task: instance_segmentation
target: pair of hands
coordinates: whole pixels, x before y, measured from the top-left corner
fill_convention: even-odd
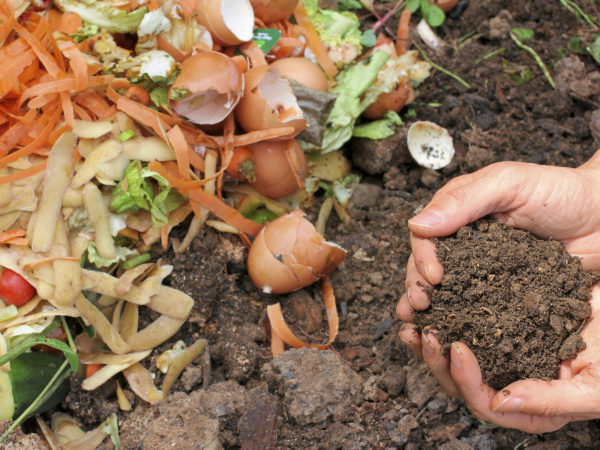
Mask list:
[[[498,392],[483,383],[480,368],[473,353],[461,342],[452,343],[449,357],[442,355],[440,345],[433,333],[419,334],[412,322],[416,311],[429,308],[429,298],[420,285],[433,286],[441,281],[443,269],[437,260],[435,247],[430,238],[452,234],[463,226],[484,216],[491,215],[514,227],[528,230],[540,237],[556,239],[564,243],[568,253],[581,258],[583,268],[588,271],[600,269],[600,150],[590,161],[576,169],[511,162],[497,163],[471,174],[455,178],[437,192],[425,209],[409,221],[412,253],[408,261],[405,293],[398,303],[397,313],[404,322],[399,335],[416,355],[423,358],[443,389],[454,396],[463,398],[470,411],[479,418],[504,427],[517,429],[531,433],[541,433],[555,430],[572,421],[600,418],[600,283],[592,288],[592,314],[586,323],[582,334],[587,347],[573,359],[562,362],[558,379],[550,381],[532,380],[517,381]]]

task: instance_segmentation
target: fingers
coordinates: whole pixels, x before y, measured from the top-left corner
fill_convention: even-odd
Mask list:
[[[591,372],[580,373],[577,377],[566,380],[554,380],[550,381],[534,380],[524,380],[513,383],[493,397],[491,405],[496,412],[520,412],[540,416],[574,416],[580,419],[594,419],[600,415],[600,374]]]
[[[418,358],[422,359],[423,356],[422,353],[421,336],[417,329],[416,325],[410,323],[406,323],[401,326],[400,331],[400,338],[415,355]]]
[[[410,240],[414,262],[417,269],[421,275],[430,285],[434,285],[440,283],[443,275],[443,268],[437,258],[437,252],[434,243],[429,239],[423,238],[411,233],[410,236]]]
[[[430,305],[429,297],[425,289],[431,287],[432,285],[423,275],[420,270],[418,270],[414,256],[411,253],[407,265],[407,273],[405,283],[406,290],[408,299],[412,308],[416,310],[426,310]]]
[[[457,342],[452,344],[450,355],[450,371],[461,395],[470,411],[480,419],[508,428],[512,428],[532,433],[537,433],[553,431],[560,428],[573,419],[568,416],[545,417],[516,412],[502,412],[492,409],[492,402],[497,392],[483,382],[481,372],[475,356],[463,343]]]
[[[460,397],[460,392],[450,373],[450,361],[447,355],[444,355],[443,348],[436,335],[437,331],[425,327],[421,337],[423,358],[440,385],[445,392],[455,397]]]
[[[519,192],[519,185],[528,180],[527,172],[520,163],[497,163],[471,174],[455,178],[438,191],[430,203],[418,214],[408,221],[409,229],[414,233],[423,237],[445,236],[453,233],[463,226],[490,213],[508,210]]]
[[[411,305],[411,301],[409,300],[408,293],[404,293],[400,299],[397,305],[396,309],[398,317],[404,322],[412,323],[415,318],[415,309]]]

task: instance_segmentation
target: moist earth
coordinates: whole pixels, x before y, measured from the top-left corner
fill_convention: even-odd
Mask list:
[[[430,327],[439,338],[446,354],[452,342],[461,341],[470,346],[476,356],[486,383],[498,390],[519,379],[534,378],[548,380],[557,378],[560,362],[574,357],[586,346],[579,331],[591,313],[589,288],[600,280],[600,273],[587,273],[582,270],[579,259],[568,254],[560,242],[537,238],[529,232],[511,228],[498,221],[482,219],[462,228],[454,235],[434,240],[439,261],[445,271],[440,284],[427,289],[431,302],[430,309],[417,313],[415,323],[421,327]]]
[[[339,335],[329,351],[291,350],[272,360],[264,312],[267,305],[281,300],[285,316],[299,336],[312,342],[327,342],[327,326],[318,290],[311,286],[294,295],[270,296],[260,292],[250,282],[245,265],[246,248],[235,238],[207,228],[196,237],[189,252],[181,255],[155,250],[157,258],[176,267],[169,282],[193,296],[196,304],[189,320],[173,340],[157,349],[155,356],[181,338],[188,343],[203,337],[209,341],[209,353],[186,369],[167,400],[153,407],[134,399],[132,412],[118,412],[123,449],[158,448],[370,449],[374,448],[505,449],[596,449],[600,434],[597,421],[574,422],[555,432],[536,435],[496,427],[472,417],[463,402],[445,395],[425,365],[410,354],[400,343],[395,306],[404,291],[405,268],[410,252],[407,220],[425,206],[438,188],[451,179],[497,161],[512,160],[575,167],[589,159],[600,143],[600,71],[589,54],[575,54],[567,49],[570,38],[590,35],[590,30],[559,2],[543,0],[462,0],[437,32],[447,45],[435,52],[411,35],[434,63],[467,81],[469,88],[437,69],[420,87],[415,103],[401,113],[408,126],[415,118],[433,121],[449,130],[457,150],[452,164],[439,171],[420,168],[407,153],[404,131],[386,141],[355,141],[345,149],[357,173],[363,175],[348,208],[351,220],[347,225],[331,216],[325,231],[326,238],[347,248],[347,258],[331,276],[340,315]],[[60,406],[90,430],[115,409],[114,384],[101,392],[83,393],[74,379],[71,397]],[[556,85],[554,90],[531,55],[516,46],[508,32],[514,27],[534,30],[534,38],[525,42],[544,61]],[[28,422],[4,448],[43,448],[35,420]],[[594,1],[576,1],[588,13],[600,18]],[[155,369],[155,357],[145,362],[161,383],[161,374]],[[314,222],[320,205],[319,201],[306,212]],[[395,31],[395,18],[385,28]],[[386,2],[380,8],[391,8],[394,3]],[[374,22],[365,13],[360,20]]]

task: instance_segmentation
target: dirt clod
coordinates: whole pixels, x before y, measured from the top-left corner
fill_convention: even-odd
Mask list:
[[[441,284],[430,290],[431,308],[417,315],[416,323],[422,327],[432,326],[447,351],[451,342],[461,341],[467,344],[477,356],[485,381],[494,388],[499,389],[519,379],[529,378],[552,379],[557,378],[560,361],[572,358],[585,347],[580,331],[584,321],[590,314],[589,289],[599,276],[583,272],[578,258],[570,256],[559,242],[540,239],[525,231],[511,228],[499,221],[483,219],[460,229],[455,235],[436,240],[438,258],[445,270]]]

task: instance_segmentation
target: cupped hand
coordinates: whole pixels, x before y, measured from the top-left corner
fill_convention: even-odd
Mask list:
[[[409,221],[412,251],[408,264],[405,284],[406,290],[397,307],[398,315],[405,323],[401,332],[402,339],[417,355],[423,357],[443,388],[452,395],[463,398],[474,414],[483,419],[503,426],[531,432],[544,432],[556,429],[573,420],[600,418],[600,408],[593,405],[600,404],[600,387],[594,393],[594,384],[600,386],[600,319],[600,293],[595,292],[593,314],[583,333],[588,347],[573,360],[562,363],[559,380],[548,382],[529,380],[517,382],[498,393],[483,383],[480,370],[473,353],[462,343],[453,343],[449,358],[443,357],[439,343],[432,331],[419,336],[411,323],[417,310],[427,309],[431,305],[423,287],[440,283],[444,270],[437,260],[434,246],[429,238],[450,235],[465,225],[487,215],[499,218],[511,226],[528,230],[540,237],[556,239],[564,243],[568,253],[580,257],[584,270],[596,270],[600,268],[600,151],[588,163],[576,169],[511,162],[494,164],[474,173],[456,178],[437,192],[430,203],[419,214]],[[562,398],[579,399],[573,392],[584,393],[582,399],[593,399],[588,406],[578,406],[577,402],[565,402]]]
[[[412,324],[406,324],[401,333],[404,339],[410,341],[412,346],[418,344],[425,360],[444,389],[453,395],[464,399],[467,407],[473,414],[481,419],[503,427],[517,429],[530,433],[542,433],[556,430],[572,421],[594,419],[600,418],[600,285],[596,285],[592,290],[592,315],[588,320],[582,334],[583,338],[587,345],[575,358],[561,363],[558,379],[550,381],[534,380],[523,380],[512,383],[500,391],[496,391],[483,382],[481,372],[475,356],[464,343],[458,342],[452,344],[449,356],[442,355],[441,346],[432,331],[417,335]]]

